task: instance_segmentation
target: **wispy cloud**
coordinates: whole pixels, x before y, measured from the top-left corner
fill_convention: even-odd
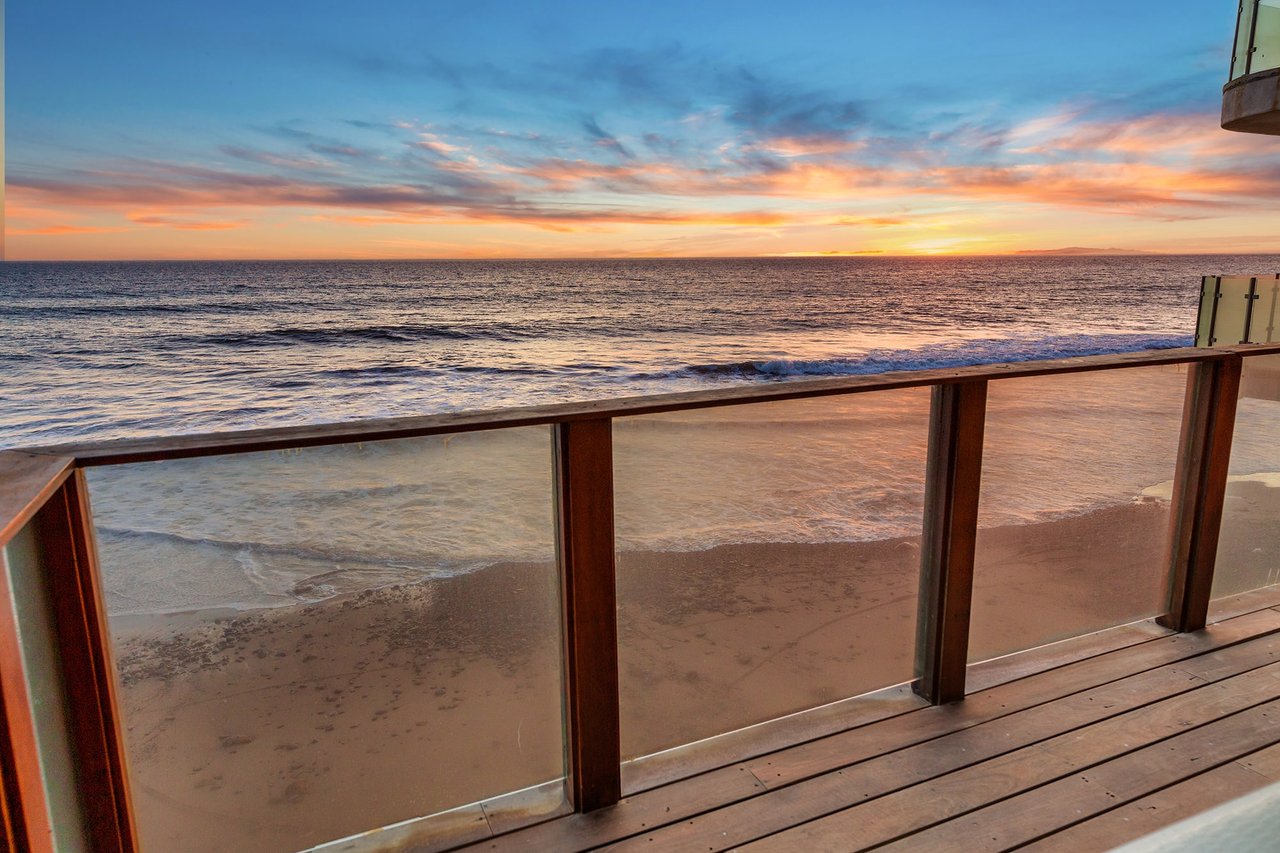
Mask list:
[[[831,96],[821,92],[787,85],[743,67],[724,81],[731,94],[730,106],[726,116],[729,122],[745,129],[757,139],[841,140],[848,139],[865,125],[865,107],[858,102]]]
[[[587,116],[582,119],[582,128],[593,145],[613,152],[625,159],[632,159],[633,155],[621,141],[615,136],[602,128],[595,117]]]

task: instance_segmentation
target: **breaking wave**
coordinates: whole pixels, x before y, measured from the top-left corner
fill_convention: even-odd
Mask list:
[[[769,360],[690,365],[662,374],[660,378],[701,377],[726,377],[763,380],[809,377],[875,374],[885,372],[949,368],[975,365],[1178,348],[1192,345],[1190,336],[1120,334],[1116,335],[1066,335],[1029,339],[995,339],[975,340],[903,350],[874,349],[860,355],[816,360]]]

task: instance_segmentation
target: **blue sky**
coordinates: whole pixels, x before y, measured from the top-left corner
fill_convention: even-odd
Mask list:
[[[1276,222],[1260,222],[1280,180],[1280,143],[1218,131],[1215,118],[1227,70],[1235,7],[1230,0],[1156,3],[602,2],[70,2],[10,2],[7,21],[7,240],[9,257],[521,256],[1013,251],[1077,244],[1160,250],[1200,239],[1194,250],[1268,250]]]

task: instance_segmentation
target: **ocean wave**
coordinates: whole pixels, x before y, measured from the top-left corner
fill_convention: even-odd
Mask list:
[[[317,602],[339,595],[467,575],[504,561],[502,557],[467,559],[382,551],[372,554],[350,552],[339,549],[224,540],[159,531],[108,527],[96,528],[107,566],[129,565],[129,573],[108,579],[108,593],[115,613],[177,612],[213,606],[248,609]],[[169,566],[180,567],[171,577]],[[153,582],[164,577],[159,587]]]
[[[285,347],[300,344],[325,345],[341,345],[353,343],[417,343],[429,341],[468,340],[516,340],[529,337],[533,332],[530,328],[512,324],[495,324],[466,328],[432,325],[403,324],[399,325],[373,325],[349,327],[278,327],[259,330],[223,332],[179,337],[182,344],[200,344],[235,348],[252,347]]]
[[[72,304],[28,305],[10,309],[13,316],[39,320],[52,318],[62,320],[103,316],[132,316],[181,315],[186,318],[201,314],[211,315],[226,314],[253,314],[262,312],[262,305],[255,303],[216,303],[212,302],[186,303],[141,302],[137,303],[117,303],[106,301],[97,304],[78,301]]]
[[[287,558],[294,561],[357,566],[390,566],[400,570],[417,572],[425,577],[466,571],[472,564],[457,564],[433,555],[394,553],[381,550],[375,555],[333,549],[309,547],[300,545],[283,545],[249,541],[221,540],[209,537],[187,536],[173,532],[102,527],[97,527],[96,532],[101,539],[137,542],[161,542],[193,547],[210,547],[233,553],[250,552],[261,557]]]
[[[336,368],[319,371],[314,375],[321,378],[326,377],[342,379],[366,379],[384,377],[431,375],[437,371],[415,365],[393,364],[346,368]]]
[[[450,369],[452,373],[475,374],[499,376],[527,376],[560,375],[563,371],[554,367],[512,366],[461,365]]]
[[[859,355],[815,360],[793,360],[785,359],[690,365],[644,378],[675,379],[686,377],[715,378],[775,379],[872,374],[885,372],[936,369],[986,364],[1072,357],[1184,347],[1193,344],[1189,336],[1129,334],[1048,336],[1032,339],[982,339],[901,350],[875,349]]]

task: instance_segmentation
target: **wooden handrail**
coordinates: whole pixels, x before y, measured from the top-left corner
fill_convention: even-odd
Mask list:
[[[642,415],[678,411],[969,382],[1191,363],[1210,360],[1234,353],[1251,356],[1280,353],[1280,344],[1217,348],[1187,348],[999,364],[757,384],[707,390],[484,411],[165,437],[76,443],[20,449],[29,454],[71,456],[81,467],[299,448]]]
[[[6,545],[28,523],[69,477],[75,465],[74,458],[62,455],[47,456],[30,454],[18,451],[0,451],[0,548]]]

